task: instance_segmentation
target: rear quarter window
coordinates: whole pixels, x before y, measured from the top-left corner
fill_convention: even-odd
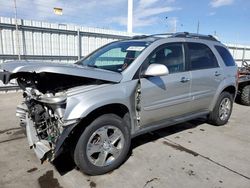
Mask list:
[[[232,56],[228,50],[224,47],[220,46],[215,46],[215,47],[217,51],[220,55],[223,60],[225,65],[228,66],[234,66],[236,65],[234,60]]]
[[[187,43],[189,54],[190,61],[189,65],[189,69],[191,70],[195,70],[204,69],[214,68],[218,67],[218,63],[216,58],[215,56],[209,47],[204,44],[200,43]]]

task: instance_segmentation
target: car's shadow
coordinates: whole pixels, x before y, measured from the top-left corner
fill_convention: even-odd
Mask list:
[[[179,132],[185,131],[185,130],[194,128],[206,122],[206,119],[204,118],[197,118],[199,119],[191,120],[191,121],[179,124],[178,124],[164,128],[145,134],[139,136],[132,139],[131,146],[131,154],[133,150],[134,149],[139,146],[140,146],[149,142],[153,142],[157,140]]]
[[[194,128],[206,122],[206,118],[199,118],[194,120],[180,124],[175,125],[157,130],[157,131],[147,133],[136,137],[132,139],[131,144],[130,150],[128,156],[124,162],[124,163],[133,155],[133,151],[135,148],[148,143],[153,142],[161,138],[180,132],[190,129]],[[53,164],[57,170],[62,176],[71,171],[74,169],[78,169],[77,168],[70,154],[66,153],[61,155],[58,158],[53,161]]]

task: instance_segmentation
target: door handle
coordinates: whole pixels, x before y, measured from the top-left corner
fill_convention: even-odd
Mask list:
[[[222,74],[216,71],[214,75],[216,76],[220,76]]]
[[[190,81],[190,79],[185,77],[182,77],[180,82],[185,83],[189,81]]]

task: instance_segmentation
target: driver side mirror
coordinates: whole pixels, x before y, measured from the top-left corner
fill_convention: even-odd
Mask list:
[[[169,70],[168,69],[165,65],[159,64],[150,64],[152,65],[148,65],[150,66],[148,67],[143,75],[146,76],[164,76],[169,74]]]

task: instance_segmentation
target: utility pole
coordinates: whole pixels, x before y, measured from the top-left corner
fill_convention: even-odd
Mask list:
[[[17,11],[16,0],[14,0],[14,4],[15,16],[15,20],[16,34],[16,46],[17,44],[16,48],[18,53],[18,60],[21,60],[20,49],[20,48],[19,33],[17,19]]]
[[[177,21],[178,20],[174,19],[174,33],[178,32],[177,31]]]
[[[167,20],[168,18],[166,15],[165,19]],[[168,27],[168,24],[165,25]],[[167,31],[166,31],[167,33],[169,32]],[[166,21],[166,23],[167,23],[167,22]]]
[[[215,29],[214,34],[214,36],[217,36],[217,33]]]
[[[198,19],[197,28],[197,34],[199,34],[200,23]]]
[[[127,27],[127,31],[128,33],[132,33],[133,31],[133,0],[128,0],[128,14]]]

